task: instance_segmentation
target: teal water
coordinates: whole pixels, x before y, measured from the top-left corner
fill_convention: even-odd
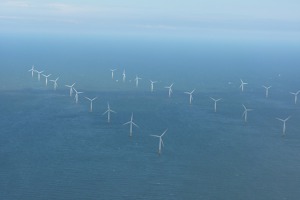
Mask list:
[[[0,195],[1,199],[296,199],[300,198],[299,185],[299,163],[300,138],[298,133],[300,116],[299,105],[295,105],[293,97],[289,92],[300,90],[298,77],[300,60],[298,56],[300,49],[296,44],[274,41],[217,41],[147,38],[125,38],[107,37],[103,38],[43,37],[5,37],[1,41],[1,48],[0,111]],[[28,72],[33,63],[38,70],[43,70],[55,77],[60,77],[58,90],[54,91],[50,82],[46,88],[43,76],[40,82]],[[76,82],[76,88],[85,93],[80,96],[78,105],[69,95],[69,90],[64,85]],[[161,156],[157,154],[158,140],[150,134],[160,134],[168,127],[168,131],[163,138],[164,144]],[[133,111],[134,120],[140,127],[133,130],[133,137],[129,138],[129,127],[121,125],[129,120]],[[106,116],[101,114],[106,111],[107,101],[117,113],[111,115],[111,124],[106,123]],[[281,137],[282,123],[276,117],[284,118],[290,115],[293,117],[287,122],[287,133],[285,137]],[[99,96],[94,103],[94,113],[88,112],[89,103],[83,96]],[[243,111],[242,103],[254,110],[248,113],[248,123],[244,122],[241,116]],[[209,97],[222,98],[218,105],[218,113],[213,113],[213,103]],[[183,92],[195,89],[193,104],[188,105],[188,96]],[[264,89],[261,85],[272,85],[268,100],[264,96]],[[173,95],[169,98],[165,86],[174,82]],[[240,78],[249,83],[243,93],[239,90]],[[151,94],[149,79],[159,80]],[[136,75],[142,77],[139,87],[135,87],[133,80]],[[110,68],[117,68],[114,81],[111,79]],[[123,84],[121,73],[126,68],[127,81]]]

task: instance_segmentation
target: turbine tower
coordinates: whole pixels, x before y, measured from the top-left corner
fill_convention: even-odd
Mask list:
[[[159,139],[159,143],[158,152],[159,156],[161,154],[162,146],[164,146],[164,144],[162,138],[167,131],[169,129],[166,129],[160,136],[158,135],[151,135],[151,136],[160,138]]]
[[[138,125],[133,122],[133,114],[132,112],[131,119],[131,120],[123,124],[124,125],[130,124],[129,136],[132,137],[133,129],[133,125],[137,127],[138,129]]]
[[[283,122],[283,130],[282,135],[285,136],[286,134],[285,135],[286,129],[286,123],[290,118],[291,116],[290,116],[285,119],[277,118],[275,119],[279,119],[278,120]]]
[[[248,111],[252,111],[254,109],[247,109],[245,105],[243,103],[242,105],[244,109],[244,113],[243,111],[242,118],[243,116],[246,123],[247,121],[247,117]]]
[[[193,96],[192,96],[195,90],[195,89],[190,92],[183,92],[186,94],[190,95],[189,98],[189,104],[191,104],[193,99]]]
[[[173,94],[172,87],[174,83],[173,83],[169,86],[164,87],[167,89],[168,89],[168,96],[171,97],[172,92]]]
[[[110,109],[110,107],[109,103],[107,103],[108,107],[108,108],[103,114],[104,116],[107,112],[107,120],[109,124],[110,122],[110,117],[112,111],[112,113],[116,113],[116,112]]]

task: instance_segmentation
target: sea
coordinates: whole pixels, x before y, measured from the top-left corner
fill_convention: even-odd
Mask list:
[[[125,199],[165,200],[169,199],[230,200],[234,199],[253,200],[295,200],[300,198],[300,102],[295,103],[294,93],[300,90],[300,41],[269,39],[240,39],[169,37],[129,35],[71,35],[7,34],[0,37],[0,200],[23,200],[60,199],[64,200]],[[38,81],[37,73],[31,74],[30,70],[33,65],[37,70],[50,75],[47,87],[44,76]],[[81,92],[77,105],[73,94],[70,98],[68,85],[74,84],[75,89]],[[157,153],[160,139],[150,135],[160,135],[165,131],[161,153]],[[109,124],[105,112],[109,104],[113,112]],[[133,115],[133,135],[129,136],[129,124],[123,125],[129,121]],[[93,112],[89,112],[90,102],[84,97],[97,98],[93,103]],[[275,118],[285,119],[290,116],[286,123],[286,132],[283,136],[283,122]],[[243,105],[249,109],[246,122],[242,115],[244,111]],[[150,80],[155,81],[154,92],[150,92]],[[215,113],[212,98],[219,99]],[[50,80],[58,78],[56,91]],[[167,86],[172,85],[173,92],[169,98]],[[195,90],[190,105],[188,92]],[[264,86],[271,86],[267,99]],[[247,83],[241,92],[241,80]],[[137,87],[135,80],[136,76],[141,78]],[[125,69],[126,80],[121,79]],[[111,69],[116,69],[112,78]]]

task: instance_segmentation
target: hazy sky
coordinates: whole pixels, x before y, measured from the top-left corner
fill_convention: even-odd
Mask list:
[[[253,0],[249,1],[239,0],[155,0],[148,1],[144,0],[96,0],[92,1],[66,0],[57,1],[39,0],[0,0],[0,27],[5,32],[18,32],[16,33],[29,32],[68,33],[70,32],[82,34],[87,33],[150,33],[167,34],[171,33],[178,34],[188,34],[193,35],[210,34],[221,35],[235,33],[259,33],[267,35],[273,33],[285,35],[299,35],[300,27],[300,0]]]

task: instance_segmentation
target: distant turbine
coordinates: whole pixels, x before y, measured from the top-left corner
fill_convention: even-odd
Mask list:
[[[122,78],[124,83],[126,79],[126,75],[125,70],[124,68],[122,76],[124,77]]]
[[[246,123],[247,121],[247,117],[248,111],[252,111],[254,109],[247,109],[245,105],[243,104],[241,105],[244,107],[244,111],[242,115],[242,118],[243,116]]]
[[[35,71],[38,75],[38,79],[40,82],[40,75],[45,71],[39,71],[35,70]]]
[[[110,72],[111,70],[111,76],[113,80],[114,78],[114,71],[118,69],[111,69]]]
[[[65,86],[70,88],[70,93],[69,91],[71,97],[73,93],[73,90],[75,83],[71,84],[73,85],[65,85]]]
[[[130,124],[129,136],[132,136],[132,131],[133,133],[132,128],[133,130],[133,125],[137,127],[139,126],[133,122],[133,114],[132,112],[131,119],[131,120],[123,124],[124,125]]]
[[[49,80],[54,83],[54,90],[56,90],[58,86],[57,82],[59,78],[59,77],[54,80]]]
[[[218,111],[217,110],[217,102],[221,100],[221,98],[219,99],[215,99],[211,97],[210,97],[214,102],[214,112]]]
[[[33,67],[29,70],[27,71],[30,72],[31,72],[33,78],[34,71],[35,73],[34,65],[31,66]]]
[[[164,145],[162,138],[167,131],[169,129],[167,129],[161,134],[163,135],[158,136],[160,135],[150,135],[154,137],[158,137],[159,139],[159,143],[158,154],[161,154],[162,145],[163,147]]]
[[[107,120],[109,124],[110,122],[110,115],[112,111],[112,113],[116,113],[116,112],[110,109],[110,107],[109,103],[107,103],[108,107],[108,108],[103,114],[103,115],[107,113],[108,115],[107,116]]]
[[[299,89],[296,93],[290,92],[291,95],[292,93],[295,97],[294,98],[295,105],[297,102],[297,98],[300,91]]]
[[[136,75],[136,78],[134,79],[136,83],[136,87],[138,87],[139,81],[140,80],[142,79]]]
[[[249,84],[245,82],[244,83],[242,79],[240,79],[241,83],[240,87],[243,93],[244,89],[244,85]]]
[[[193,91],[189,92],[184,92],[185,94],[189,94],[190,95],[189,100],[190,105],[191,104],[193,99],[193,96],[192,95],[195,90],[195,88]]]
[[[292,116],[290,116],[285,119],[275,118],[283,122],[283,131],[282,135],[284,136],[286,131],[286,121]]]
[[[268,87],[263,85],[262,88],[263,86],[266,90],[265,97],[268,98],[269,89],[273,86],[268,86]]]
[[[74,96],[76,104],[78,103],[79,94],[78,96],[78,94],[84,93],[82,92],[78,92],[74,87],[73,89],[75,92],[75,98]]]
[[[94,111],[93,110],[93,101],[97,99],[97,97],[96,97],[92,99],[91,99],[87,97],[84,97],[90,101],[90,112]]]
[[[154,81],[150,80],[151,84],[151,92],[155,91],[154,90],[154,83],[157,83],[157,81]]]
[[[41,74],[45,77],[45,81],[46,87],[48,82],[48,77],[52,75],[50,73],[49,75]]]
[[[168,96],[171,97],[171,95],[173,91],[172,92],[172,87],[174,83],[173,83],[169,86],[164,87],[168,89]]]

